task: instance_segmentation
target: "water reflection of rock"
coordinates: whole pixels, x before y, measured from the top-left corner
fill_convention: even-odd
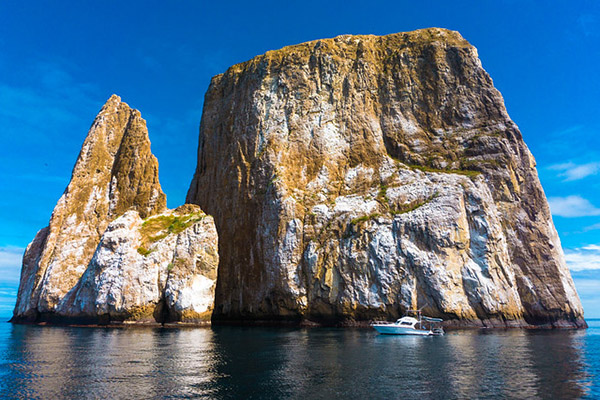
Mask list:
[[[4,385],[3,392],[18,398],[101,398],[107,399],[128,398],[134,399],[189,395],[209,392],[201,387],[214,380],[212,363],[216,358],[212,346],[212,331],[208,329],[173,330],[157,329],[101,329],[22,326],[14,325],[9,336],[9,347],[12,351],[11,382]]]
[[[588,367],[585,362],[585,354],[582,341],[586,336],[585,332],[572,331],[566,332],[542,332],[526,333],[531,353],[536,355],[532,359],[532,368],[542,379],[538,380],[542,383],[538,389],[538,396],[543,397],[551,397],[556,399],[565,398],[579,398],[589,393],[591,384],[589,374],[585,371]]]
[[[479,334],[475,332],[462,332],[446,336],[450,356],[445,366],[448,371],[448,379],[449,385],[458,398],[472,398],[485,395],[490,396],[527,398],[535,397],[538,378],[532,370],[532,357],[536,356],[529,350],[526,338],[521,332],[512,331],[491,335]]]
[[[160,398],[179,397],[240,398],[257,397],[290,398],[464,398],[578,398],[590,393],[591,375],[585,353],[589,335],[585,332],[552,331],[538,332],[514,330],[486,332],[472,331],[451,332],[443,337],[417,337],[381,336],[370,330],[219,327],[194,329],[110,329],[15,326],[0,327],[0,398]]]
[[[302,341],[303,330],[287,328],[233,327],[219,326],[213,327],[215,348],[220,357],[219,361],[214,364],[219,381],[214,392],[217,398],[227,397],[240,398],[246,398],[264,396],[275,398],[288,398],[296,392],[296,379],[291,379],[293,371],[287,370],[290,360],[290,354],[307,350],[306,343]],[[297,383],[302,384],[303,379],[299,379]]]

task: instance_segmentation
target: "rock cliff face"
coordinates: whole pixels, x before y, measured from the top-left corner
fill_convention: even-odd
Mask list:
[[[234,66],[213,79],[206,95],[199,139],[198,164],[187,199],[214,216],[219,238],[220,261],[213,320],[259,320],[352,321],[399,317],[406,309],[421,308],[429,315],[443,317],[459,325],[584,327],[583,311],[568,270],[535,167],[535,161],[505,109],[502,98],[481,66],[476,50],[457,33],[437,28],[384,36],[343,36],[283,48]]]
[[[49,225],[38,233],[25,252],[17,302],[14,312],[14,321],[63,320],[67,318],[82,318],[91,321],[145,319],[154,313],[157,320],[205,319],[212,306],[217,261],[216,238],[212,218],[205,216],[196,206],[187,206],[173,211],[166,211],[166,199],[158,180],[158,163],[151,151],[145,122],[138,111],[132,109],[117,96],[112,96],[100,111],[87,135],[73,171],[70,183],[54,209]],[[164,211],[160,216],[150,217]]]
[[[217,248],[217,235],[212,218],[204,214],[198,206],[186,205],[174,210],[142,220],[136,211],[129,211],[109,224],[84,274],[77,284],[57,306],[56,313],[60,320],[86,321],[103,323],[120,322],[150,323],[179,322],[201,323],[209,321],[212,312],[218,259]]]

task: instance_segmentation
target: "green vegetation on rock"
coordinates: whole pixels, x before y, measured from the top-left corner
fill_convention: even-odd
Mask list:
[[[373,214],[366,215],[352,219],[351,222],[351,224],[356,225],[362,222],[368,221],[378,217],[382,215],[379,213],[371,213]]]
[[[145,257],[146,256],[150,254],[155,250],[151,249],[147,249],[147,248],[143,246],[139,246],[141,247],[138,247],[137,252],[141,255]]]
[[[144,256],[150,254],[153,250],[149,248],[152,244],[165,238],[171,234],[178,234],[202,219],[207,215],[202,212],[193,213],[182,215],[173,214],[169,215],[162,215],[148,218],[143,223],[140,229],[141,237],[141,245],[138,249],[138,253]]]
[[[466,176],[470,178],[474,178],[480,175],[482,172],[473,170],[465,169],[438,169],[427,166],[415,165],[409,165],[410,168],[414,170],[415,169],[425,172],[440,173],[446,173],[457,174]]]
[[[437,191],[434,194],[427,198],[423,200],[417,200],[404,204],[399,205],[393,208],[391,212],[394,215],[402,214],[410,212],[415,210],[427,204],[440,195]]]
[[[164,238],[170,234],[178,234],[193,224],[202,220],[206,215],[201,212],[183,215],[163,215],[149,218],[144,221],[140,230],[143,240],[153,243]]]

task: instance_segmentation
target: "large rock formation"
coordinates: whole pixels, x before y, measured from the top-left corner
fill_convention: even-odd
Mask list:
[[[90,321],[146,319],[148,312],[156,314],[156,320],[204,319],[212,306],[212,293],[216,271],[216,238],[212,218],[206,217],[197,207],[188,206],[152,218],[148,218],[166,210],[166,199],[158,180],[158,163],[151,151],[146,124],[137,110],[132,109],[117,96],[113,95],[100,111],[88,133],[74,168],[70,183],[53,211],[49,226],[41,230],[26,250],[14,317],[15,321],[61,320],[65,318],[82,318]],[[190,295],[201,293],[200,298],[189,300]]]
[[[200,134],[198,165],[187,198],[213,216],[190,204],[169,211],[158,180],[158,163],[152,154],[144,119],[116,96],[110,98],[92,125],[75,166],[71,182],[55,208],[48,227],[41,230],[26,250],[13,321],[100,323],[123,322],[143,323],[192,322],[235,320],[279,320],[352,323],[378,318],[395,318],[416,307],[458,325],[584,327],[583,315],[535,168],[535,162],[473,48],[457,33],[438,28],[384,36],[345,36],[301,44],[266,53],[213,78],[205,99]]]
[[[267,320],[351,321],[397,317],[407,309],[423,307],[426,313],[465,325],[552,326],[585,326],[583,311],[568,270],[535,167],[535,161],[505,109],[502,98],[481,66],[476,50],[457,33],[439,28],[382,36],[342,36],[283,48],[234,66],[213,79],[205,98],[200,134],[197,168],[187,199],[214,216],[219,236],[220,260],[213,320]]]

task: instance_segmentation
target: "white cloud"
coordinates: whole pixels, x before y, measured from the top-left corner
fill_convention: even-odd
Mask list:
[[[553,215],[570,218],[573,217],[596,216],[600,215],[600,209],[596,207],[589,201],[577,195],[573,195],[565,197],[553,197],[547,198]]]
[[[583,250],[592,251],[600,252],[600,245],[591,244],[593,245],[589,245],[585,246],[582,248]]]
[[[584,129],[584,125],[578,124],[579,125],[574,125],[554,132],[553,131],[552,136],[571,136],[571,135]]]
[[[13,246],[7,246],[3,247],[0,247],[0,267],[13,266],[15,265],[20,266],[22,257],[24,252],[24,248]]]
[[[567,163],[557,164],[548,167],[549,169],[559,171],[558,176],[564,178],[563,181],[573,181],[582,179],[592,175],[598,174],[600,171],[600,162],[595,162],[583,164],[576,164],[572,162]]]
[[[574,279],[576,286],[578,294],[582,297],[586,296],[587,297],[599,297],[600,279]]]
[[[583,227],[583,232],[587,232],[593,230],[600,230],[600,223],[596,223],[596,224],[591,225],[584,228]]]
[[[573,278],[577,291],[583,305],[586,318],[600,318],[600,276],[591,279],[587,278],[581,278],[574,275]]]
[[[565,259],[570,270],[575,271],[596,270],[600,270],[600,245],[591,244],[580,248],[572,249],[565,249]],[[600,285],[597,289],[600,290]]]
[[[19,280],[22,260],[24,249],[19,247],[13,246],[6,246],[4,247],[0,247],[0,279],[3,281],[11,281],[15,282]]]

